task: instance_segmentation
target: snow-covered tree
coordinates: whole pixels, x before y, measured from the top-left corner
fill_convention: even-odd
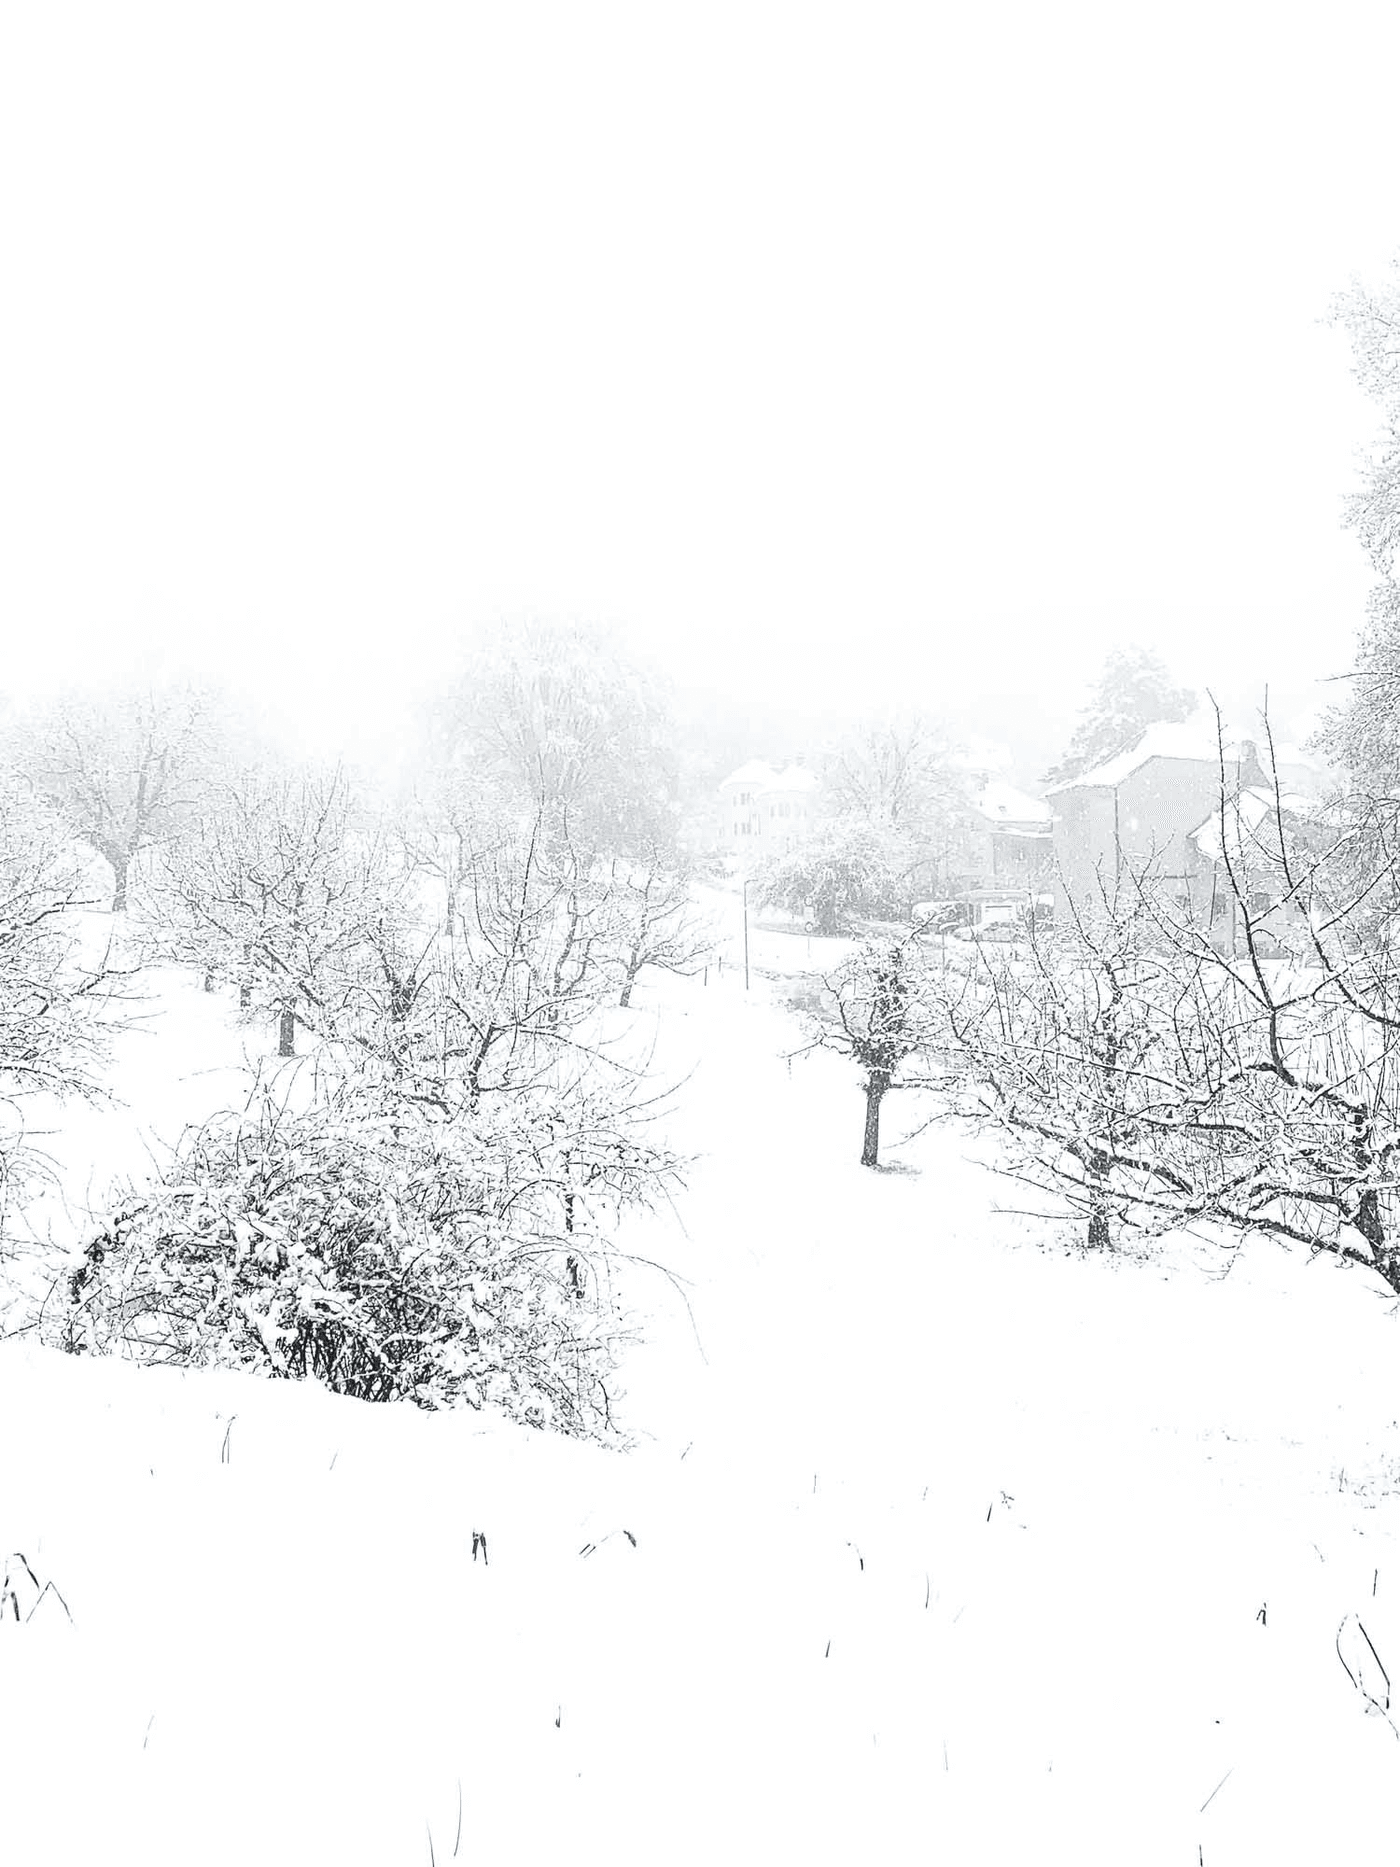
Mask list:
[[[412,1060],[420,1092],[448,1104],[460,1089],[471,1104],[537,1084],[578,1059],[598,1056],[603,1044],[596,1017],[616,987],[616,918],[611,905],[609,881],[566,843],[549,842],[540,820],[466,854],[449,916],[402,1034],[401,1057]]]
[[[34,1109],[70,1098],[100,1099],[106,1037],[113,1026],[111,1000],[116,980],[106,949],[85,955],[72,910],[88,905],[83,880],[69,849],[62,824],[38,801],[6,784],[0,787],[0,1228],[39,1160],[39,1141],[32,1128]]]
[[[1400,259],[1396,259],[1382,284],[1369,286],[1357,280],[1334,304],[1333,320],[1350,339],[1354,372],[1358,383],[1376,407],[1380,420],[1364,468],[1362,485],[1349,501],[1346,517],[1382,577],[1390,575],[1400,551],[1400,342]]]
[[[252,771],[218,789],[202,819],[155,865],[143,895],[143,910],[158,945],[170,956],[198,966],[210,980],[237,984],[242,1009],[278,1016],[280,1054],[293,1055],[296,1024],[328,1036],[345,1034],[352,1009],[375,982],[408,962],[407,878],[394,850],[360,811],[345,773],[333,771]]]
[[[929,974],[921,951],[915,939],[867,941],[846,963],[822,980],[819,991],[802,1004],[811,1033],[810,1041],[797,1054],[815,1049],[831,1050],[852,1060],[860,1069],[864,1106],[861,1165],[879,1166],[881,1109],[891,1090],[927,1080],[925,1065],[934,1030],[928,1003]]]
[[[714,947],[714,934],[699,918],[693,905],[691,879],[686,869],[673,869],[654,850],[648,860],[637,864],[613,863],[609,879],[609,897],[614,909],[613,953],[621,978],[619,1005],[629,1007],[634,984],[647,968],[685,975],[698,970]]]
[[[561,834],[577,849],[590,855],[634,854],[656,844],[668,848],[676,832],[676,761],[666,693],[658,680],[632,662],[601,629],[534,624],[498,631],[483,642],[458,681],[433,709],[434,779],[438,793],[469,791],[479,812],[483,802],[516,822],[539,822],[547,841]]]
[[[846,728],[829,745],[821,761],[822,782],[835,814],[925,837],[935,833],[966,801],[966,778],[954,760],[955,748],[945,727],[919,712],[893,711]]]
[[[17,730],[17,761],[31,787],[113,868],[113,912],[126,910],[132,863],[141,849],[171,846],[196,822],[228,754],[232,730],[227,707],[213,692],[193,684],[149,686],[102,694],[71,692],[27,715]]]
[[[754,898],[759,905],[775,906],[804,920],[817,935],[837,935],[847,932],[856,916],[901,915],[909,905],[910,878],[919,860],[916,844],[898,829],[876,826],[861,817],[843,816],[830,820],[814,835],[785,855],[767,861],[755,879]]]
[[[1347,522],[1365,548],[1377,573],[1344,701],[1328,713],[1317,736],[1317,745],[1343,777],[1340,812],[1352,827],[1378,879],[1379,892],[1394,900],[1397,892],[1390,881],[1386,861],[1396,842],[1396,818],[1400,811],[1400,587],[1395,574],[1400,535],[1400,261],[1396,261],[1382,284],[1372,289],[1358,282],[1336,302],[1334,320],[1350,338],[1355,376],[1376,407],[1380,421],[1364,465],[1361,486],[1347,502]]]
[[[1087,1221],[1089,1243],[1105,1245],[1125,1230],[1166,1230],[1200,1222],[1292,1240],[1364,1263],[1400,1292],[1400,965],[1392,948],[1357,938],[1370,888],[1350,875],[1346,846],[1306,825],[1297,837],[1281,804],[1266,819],[1234,813],[1225,796],[1215,888],[1230,903],[1228,940],[1154,892],[1149,876],[1128,876],[1118,896],[1049,930],[1033,930],[1028,957],[999,960],[985,953],[964,976],[945,975],[941,992],[942,1048],[962,1061],[962,1110],[1002,1131],[1005,1171],[1057,1193]]]
[[[1395,575],[1400,529],[1400,371],[1395,339],[1400,323],[1400,265],[1393,265],[1388,278],[1374,290],[1357,282],[1334,306],[1335,321],[1350,338],[1356,379],[1376,404],[1380,419],[1359,488],[1347,503],[1347,522],[1367,551],[1379,578],[1371,593],[1350,677],[1341,690],[1345,698],[1325,715],[1313,743],[1339,776],[1330,811],[1339,830],[1338,867],[1345,861],[1347,892],[1365,891],[1368,923],[1355,929],[1369,944],[1389,945],[1400,896],[1396,859],[1400,852],[1400,587]]]
[[[1044,775],[1047,784],[1075,779],[1120,752],[1130,749],[1151,724],[1184,722],[1196,706],[1196,695],[1187,689],[1174,686],[1160,658],[1140,648],[1125,648],[1111,652],[1062,758]]]
[[[1055,935],[1034,929],[1028,957],[1015,960],[980,950],[970,968],[945,974],[940,983],[948,1053],[961,1061],[969,1093],[962,1110],[1002,1129],[1005,1170],[1056,1191],[1087,1220],[1087,1243],[1096,1248],[1113,1243],[1118,1221],[1136,1210],[1151,1213],[1153,1196],[1166,1197],[1160,1179],[1178,1195],[1190,1182],[1165,1161],[1179,1134],[1170,1120],[1153,1133],[1155,1098],[1177,1103],[1189,1089],[1190,1060],[1172,1057],[1162,1018],[1170,1003],[1177,972],[1158,950],[1157,922],[1141,897],[1131,891]],[[1221,1005],[1209,1002],[1202,1037],[1207,1046]],[[1186,970],[1192,983],[1201,984],[1203,963],[1198,955]],[[1130,1195],[1141,1181],[1143,1198],[1135,1209]]]

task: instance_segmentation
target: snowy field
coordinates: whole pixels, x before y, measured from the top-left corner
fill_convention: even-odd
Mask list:
[[[1224,1867],[1386,1857],[1400,1770],[1386,1668],[1400,1681],[1400,1364],[1396,1304],[1362,1272],[1258,1243],[1233,1253],[1185,1238],[1147,1257],[1087,1258],[1040,1219],[997,1211],[1038,1202],[987,1172],[967,1135],[938,1125],[899,1145],[929,1112],[892,1096],[885,1119],[886,1172],[858,1167],[862,1102],[854,1072],[827,1055],[786,1061],[800,1039],[775,976],[834,960],[838,945],[752,929],[747,992],[731,900],[723,970],[639,988],[632,1019],[676,1093],[666,1134],[692,1161],[675,1210],[628,1222],[629,1292],[646,1325],[624,1373],[631,1451],[606,1452],[468,1414],[368,1407],[304,1386],[63,1358],[16,1339],[0,1344],[0,1539],[8,1613],[0,1627],[0,1861],[30,1864],[294,1863],[405,1867],[444,1863],[905,1862]],[[114,1079],[126,1108],[73,1112],[52,1142],[72,1213],[246,1081],[246,1034],[191,975],[151,974],[148,1023],[120,1038]],[[42,1219],[63,1237],[65,1206],[49,1200]]]

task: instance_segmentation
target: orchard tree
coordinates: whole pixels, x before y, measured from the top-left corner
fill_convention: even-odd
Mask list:
[[[714,948],[714,935],[696,915],[691,896],[691,880],[688,870],[669,868],[655,851],[648,862],[634,867],[613,863],[609,895],[614,905],[616,962],[621,974],[620,1007],[629,1007],[635,982],[644,970],[651,968],[676,974],[691,974],[698,970]]]
[[[8,785],[0,787],[0,1222],[41,1164],[27,1111],[37,1104],[74,1098],[101,1100],[107,1036],[114,1027],[112,1004],[118,981],[105,952],[84,956],[71,911],[87,904],[83,882],[60,821],[32,797]]]
[[[205,818],[155,867],[145,896],[153,935],[169,956],[197,965],[208,979],[237,984],[241,1009],[277,1015],[280,1055],[293,1055],[297,1024],[327,1037],[348,1034],[356,1008],[379,984],[392,1011],[410,989],[417,968],[410,955],[408,880],[390,845],[362,815],[343,770],[254,772],[222,788]]]
[[[197,820],[228,752],[232,731],[227,707],[210,691],[194,684],[138,687],[105,695],[73,692],[28,715],[19,731],[21,766],[31,786],[111,867],[114,879],[112,911],[126,911],[132,863],[141,849],[172,846]]]
[[[1045,775],[1046,783],[1058,783],[1078,778],[1113,756],[1131,748],[1152,724],[1186,721],[1196,705],[1196,695],[1188,689],[1175,687],[1159,657],[1137,647],[1116,650],[1109,654],[1088,705],[1083,710],[1064,756]]]
[[[492,1404],[533,1425],[592,1435],[612,1426],[608,1380],[622,1331],[613,1279],[621,1213],[662,1194],[675,1178],[676,1162],[646,1139],[656,1102],[635,1068],[609,1057],[595,1015],[616,989],[606,888],[545,843],[539,825],[469,853],[449,925],[393,890],[339,827],[337,797],[308,787],[270,813],[231,867],[203,873],[192,909],[236,965],[248,945],[277,1005],[294,989],[298,1018],[332,1037],[311,1086],[312,1105],[293,1112],[270,1095],[188,1137],[156,1186],[133,1190],[72,1270],[58,1337],[66,1348],[240,1366],[288,1379],[311,1375],[349,1395],[435,1406]]]
[[[1132,885],[1088,914],[1071,909],[1070,926],[1053,935],[1033,927],[1027,956],[1013,960],[980,948],[969,968],[944,972],[939,981],[945,1051],[959,1062],[964,1078],[963,1114],[1002,1129],[1004,1171],[1061,1193],[1071,1210],[1083,1212],[1091,1248],[1115,1243],[1119,1221],[1164,1201],[1174,1218],[1185,1217],[1192,1181],[1168,1156],[1181,1138],[1173,1114],[1154,1131],[1155,1111],[1194,1099],[1189,1074],[1201,1058],[1175,1053],[1168,1037],[1174,993],[1195,1012],[1206,961],[1197,952],[1182,970],[1159,952],[1158,920]],[[1205,1023],[1190,1038],[1215,1029],[1220,1005],[1207,1003]],[[1220,1078],[1207,1067],[1202,1084]]]
[[[797,1054],[816,1049],[831,1050],[853,1061],[861,1072],[864,1116],[860,1165],[879,1166],[881,1109],[891,1089],[927,1084],[927,1057],[933,1030],[927,1009],[928,973],[921,951],[913,939],[868,942],[835,972],[823,979],[818,994],[802,1004],[813,1035]]]
[[[607,885],[567,844],[549,843],[543,821],[469,854],[451,918],[438,948],[430,985],[415,1008],[412,1026],[423,1091],[446,1106],[460,1091],[474,1110],[484,1097],[513,1093],[542,1081],[580,1057],[599,1054],[589,1028],[616,985],[612,954],[616,926]]]
[[[1150,873],[1129,874],[1117,894],[1077,907],[1066,925],[1033,933],[1028,961],[983,961],[960,980],[945,976],[940,991],[941,1046],[962,1063],[962,1110],[1002,1130],[1005,1171],[1063,1194],[1070,1210],[1084,1214],[1091,1245],[1109,1244],[1126,1231],[1162,1231],[1200,1223],[1288,1240],[1365,1264],[1400,1294],[1400,965],[1390,943],[1373,944],[1364,934],[1373,879],[1357,873],[1349,836],[1333,837],[1326,822],[1294,821],[1273,771],[1274,809],[1260,818],[1257,789],[1235,796],[1222,788],[1214,890],[1230,903],[1228,941],[1156,889]]]

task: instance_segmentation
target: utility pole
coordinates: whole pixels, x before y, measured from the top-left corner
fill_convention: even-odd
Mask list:
[[[745,990],[749,990],[749,930],[747,897],[748,883],[747,877],[743,883],[742,898],[743,902],[743,939],[744,961],[744,980]]]

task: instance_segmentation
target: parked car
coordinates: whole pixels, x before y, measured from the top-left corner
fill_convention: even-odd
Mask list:
[[[963,941],[989,943],[1011,943],[1025,937],[1025,924],[1018,918],[986,920],[979,926],[963,926],[954,930],[954,937]]]
[[[943,900],[914,903],[910,917],[916,932],[936,935],[952,932],[970,923],[970,911],[967,903],[957,901]]]

